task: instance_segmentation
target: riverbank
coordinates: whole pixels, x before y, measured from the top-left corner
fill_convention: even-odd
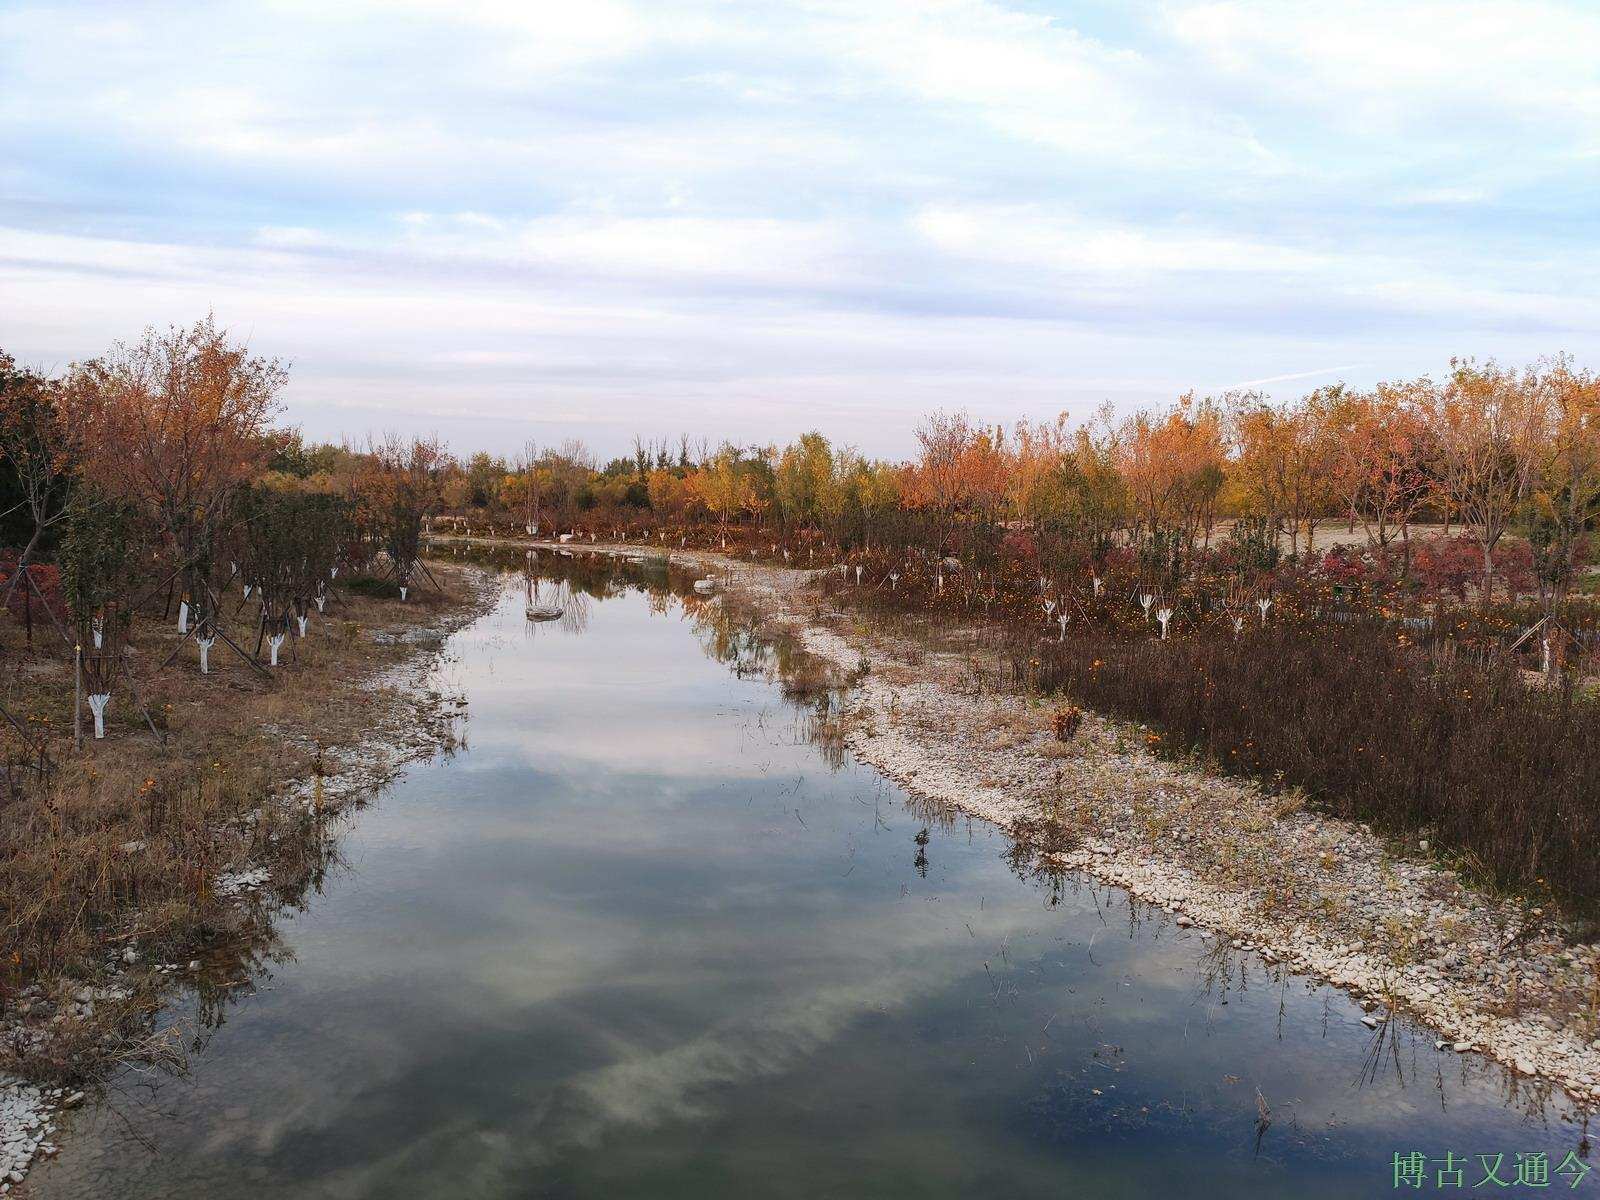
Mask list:
[[[912,792],[1006,828],[1034,869],[1081,871],[1125,889],[1178,930],[1205,930],[1222,939],[1222,949],[1258,955],[1267,965],[1339,985],[1361,999],[1379,1052],[1391,1017],[1406,1013],[1434,1031],[1437,1055],[1481,1052],[1531,1080],[1562,1086],[1582,1105],[1600,1101],[1600,948],[1545,909],[1484,892],[1429,855],[1428,847],[1387,844],[1367,828],[1306,809],[1301,798],[1153,755],[1143,726],[1087,714],[1077,735],[1063,743],[1051,729],[1055,704],[984,687],[999,672],[973,631],[945,627],[932,637],[875,628],[806,585],[813,573],[742,562],[706,552],[671,551],[670,561],[717,576],[731,599],[794,639],[839,676],[854,679],[834,732],[853,753]],[[569,550],[660,558],[655,547],[586,545]]]
[[[484,612],[498,589],[491,577],[471,566],[436,567],[441,589],[413,588],[406,603],[380,589],[342,586],[268,679],[217,644],[208,675],[200,675],[191,642],[174,665],[156,671],[177,638],[174,630],[141,620],[132,632],[129,655],[144,713],[123,681],[115,685],[106,739],[71,752],[72,658],[49,645],[30,653],[9,643],[2,703],[46,739],[58,768],[48,782],[9,803],[0,844],[0,894],[7,920],[0,1006],[0,1194],[20,1179],[36,1155],[53,1153],[53,1117],[123,1062],[181,1070],[185,1030],[151,1033],[151,1017],[181,989],[196,992],[202,1010],[219,1011],[273,951],[272,908],[298,902],[337,856],[337,822],[413,760],[453,748],[466,701],[429,684],[448,635]]]

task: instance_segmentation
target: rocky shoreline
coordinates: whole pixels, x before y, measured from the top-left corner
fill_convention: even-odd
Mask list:
[[[917,795],[999,825],[1015,837],[1050,820],[1069,837],[1043,851],[1055,865],[1117,885],[1182,928],[1205,929],[1264,962],[1338,986],[1358,998],[1374,1031],[1404,1013],[1434,1031],[1437,1054],[1482,1053],[1521,1075],[1561,1087],[1583,1109],[1600,1102],[1600,946],[1546,910],[1488,894],[1430,855],[1426,842],[1396,847],[1362,826],[1311,811],[1295,798],[1150,753],[1145,727],[1089,715],[1068,743],[1053,736],[1051,705],[973,687],[972,650],[941,650],[909,636],[873,632],[805,586],[814,573],[739,561],[712,553],[674,550],[670,561],[719,575],[724,587],[775,627],[785,627],[817,658],[854,680],[837,731],[854,755]],[[601,545],[569,548],[632,557],[661,557],[657,548]]]

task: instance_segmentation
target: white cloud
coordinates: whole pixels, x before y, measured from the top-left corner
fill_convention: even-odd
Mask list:
[[[1599,153],[1595,10],[1549,3],[1357,3],[1338,10],[1233,0],[1044,13],[995,0],[833,0],[731,7],[704,0],[557,5],[444,0],[213,6],[203,24],[133,1],[0,10],[0,290],[7,350],[31,361],[82,358],[151,321],[185,320],[208,308],[296,362],[290,409],[316,435],[371,423],[422,423],[477,447],[531,419],[580,420],[602,449],[620,448],[635,427],[767,440],[819,422],[875,451],[905,451],[918,408],[965,405],[999,418],[1156,399],[1203,380],[1294,375],[1311,362],[1365,362],[1373,374],[1411,375],[1464,350],[1514,357],[1585,344],[1600,328],[1592,204]]]
[[[973,208],[930,207],[915,216],[914,227],[941,251],[983,260],[996,266],[1032,264],[1063,271],[1116,273],[1191,272],[1253,273],[1310,272],[1332,266],[1331,255],[1292,246],[1249,241],[1201,230],[1089,221],[1077,215],[1047,212],[1028,206]]]
[[[1247,81],[1262,93],[1371,134],[1430,126],[1452,119],[1537,122],[1539,135],[1594,144],[1594,119],[1600,115],[1600,81],[1593,49],[1600,41],[1600,13],[1591,6],[1509,0],[1424,0],[1405,4],[1376,0],[1356,0],[1336,6],[1288,5],[1259,0],[1220,0],[1214,3],[1176,4],[1165,10],[1169,31],[1219,71]],[[1458,131],[1471,138],[1469,126]]]

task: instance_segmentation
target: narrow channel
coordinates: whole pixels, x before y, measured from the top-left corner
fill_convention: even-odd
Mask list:
[[[103,1103],[71,1117],[61,1155],[27,1182],[37,1198],[544,1197],[1348,1197],[1393,1195],[1393,1155],[1460,1156],[1470,1191],[1486,1155],[1509,1183],[1517,1154],[1587,1152],[1583,1124],[1564,1099],[1402,1024],[1371,1031],[1352,1001],[1131,905],[1125,893],[1019,863],[1000,830],[926,807],[815,736],[820,696],[784,688],[772,649],[719,617],[720,606],[626,565],[582,568],[557,557],[539,584],[564,606],[560,621],[528,622],[523,574],[508,570],[499,606],[452,638],[439,680],[470,700],[460,751],[417,767],[351,821],[320,889],[283,908],[248,986],[170,1012],[192,1049],[186,1077],[122,1076]]]

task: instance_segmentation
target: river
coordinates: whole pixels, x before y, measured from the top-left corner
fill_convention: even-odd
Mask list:
[[[226,1004],[177,1001],[165,1017],[193,1040],[187,1077],[123,1074],[103,1102],[69,1117],[60,1158],[35,1170],[26,1187],[40,1198],[548,1197],[1349,1197],[1394,1195],[1395,1154],[1424,1156],[1424,1189],[1498,1192],[1484,1172],[1515,1181],[1518,1155],[1545,1155],[1554,1191],[1569,1191],[1568,1152],[1587,1153],[1581,1118],[1564,1101],[1400,1022],[1374,1032],[1347,996],[1269,967],[1091,880],[1038,872],[994,828],[922,806],[816,734],[824,695],[785,696],[779,653],[658,573],[546,555],[540,596],[559,596],[566,617],[537,626],[524,619],[524,576],[509,570],[501,604],[451,639],[439,681],[470,700],[460,751],[417,766],[351,821],[320,887],[276,914],[276,942]]]

